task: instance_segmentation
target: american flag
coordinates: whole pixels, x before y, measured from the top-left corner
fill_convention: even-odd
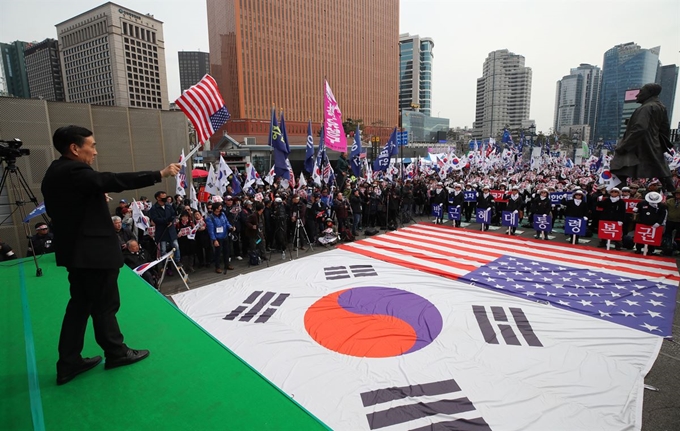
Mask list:
[[[550,242],[525,239],[487,232],[471,231],[430,224],[417,224],[396,231],[340,246],[345,250],[402,266],[453,279],[483,288],[582,314],[664,337],[671,336],[677,286],[680,279],[675,259],[660,257],[640,257],[627,252],[605,251],[589,247],[578,247]]]
[[[199,143],[204,143],[231,117],[220,94],[216,81],[209,75],[205,75],[198,83],[187,90],[174,102],[185,114],[189,118],[196,130]]]

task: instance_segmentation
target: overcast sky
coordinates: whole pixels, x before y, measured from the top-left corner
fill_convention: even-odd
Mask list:
[[[526,58],[525,64],[533,70],[531,118],[536,120],[537,130],[547,131],[553,124],[556,81],[582,62],[602,66],[603,53],[617,44],[635,42],[643,48],[661,47],[661,64],[680,64],[680,0],[550,0],[400,0],[400,31],[432,38],[434,42],[433,97],[433,115],[449,118],[451,126],[471,126],[474,120],[476,81],[481,75],[483,63],[489,52],[505,48]],[[205,0],[121,0],[115,2],[140,13],[150,13],[164,23],[166,58],[170,101],[176,100],[180,93],[177,52],[181,50],[208,50],[207,22]],[[0,0],[0,41],[39,41],[48,37],[56,38],[55,24],[104,3],[100,0]],[[675,103],[672,127],[677,127],[680,116],[680,90]]]

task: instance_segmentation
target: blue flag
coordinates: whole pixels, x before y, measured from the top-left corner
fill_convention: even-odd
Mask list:
[[[26,223],[33,218],[41,215],[45,213],[46,212],[46,208],[44,202],[42,202],[33,210],[29,213],[23,221],[25,223]]]
[[[354,142],[351,148],[350,159],[350,163],[354,176],[359,177],[361,176],[361,161],[360,157],[362,150],[360,131],[359,124],[357,125],[354,137]]]
[[[275,109],[272,109],[272,115],[270,127],[269,144],[273,149],[275,165],[275,173],[276,175],[289,180],[290,176],[286,160],[290,151],[285,133],[285,124],[283,114],[281,116],[281,129],[277,122]]]
[[[397,156],[398,154],[398,149],[399,147],[397,143],[397,128],[395,127],[387,143],[389,147],[390,152],[390,156]]]
[[[504,129],[504,132],[501,141],[504,143],[511,144],[509,145],[514,145],[511,134],[510,133],[507,129]]]
[[[398,147],[396,141],[396,127],[392,133],[389,139],[383,148],[378,156],[373,163],[373,172],[382,171],[386,171],[389,166],[391,156],[396,156],[398,153]]]
[[[314,149],[312,131],[312,125],[310,119],[308,125],[308,130],[306,146],[306,150],[304,166],[305,171],[309,173],[313,173],[314,165]]]
[[[234,194],[238,194],[242,192],[242,189],[240,181],[237,174],[233,174],[232,177],[231,183]]]

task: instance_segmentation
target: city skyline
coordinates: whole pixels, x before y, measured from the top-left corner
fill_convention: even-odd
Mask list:
[[[672,0],[653,0],[645,3],[643,8],[655,11],[654,18],[641,20],[640,2],[622,1],[614,3],[605,0],[541,2],[532,0],[482,1],[457,1],[401,0],[399,32],[415,34],[432,39],[435,44],[433,74],[432,115],[451,119],[450,125],[472,127],[475,115],[476,80],[482,73],[482,65],[489,52],[504,49],[523,55],[533,74],[530,118],[536,120],[537,130],[546,132],[554,125],[555,83],[582,62],[602,67],[604,53],[615,45],[633,42],[644,47],[661,46],[660,59],[662,65],[680,64],[680,39],[677,28],[677,18],[680,14],[680,3]],[[174,101],[179,95],[179,75],[176,52],[183,50],[199,50],[209,52],[206,3],[200,0],[156,1],[117,2],[122,6],[153,15],[164,24],[169,100]],[[76,0],[63,4],[55,11],[47,1],[27,0],[0,5],[0,13],[7,18],[0,32],[0,41],[7,43],[19,40],[31,42],[56,37],[55,24],[104,3],[93,0]],[[680,97],[676,97],[671,125],[676,128],[680,117]]]

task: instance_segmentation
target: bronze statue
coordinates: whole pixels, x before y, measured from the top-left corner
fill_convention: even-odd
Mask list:
[[[643,85],[635,100],[642,105],[633,112],[629,120],[623,137],[616,146],[614,155],[610,165],[610,170],[625,184],[627,178],[658,178],[667,192],[674,190],[675,188],[671,179],[671,173],[664,156],[665,152],[672,148],[670,141],[670,125],[668,115],[665,107],[660,101],[658,97],[662,89],[660,85],[653,83]]]

